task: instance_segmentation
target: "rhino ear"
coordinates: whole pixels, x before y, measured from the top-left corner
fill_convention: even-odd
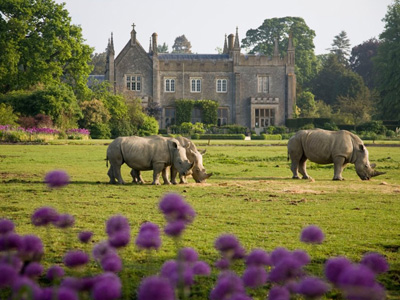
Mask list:
[[[359,144],[359,149],[362,153],[365,149],[365,148],[363,144],[362,144],[360,146]]]
[[[178,148],[178,144],[176,142],[172,141],[172,144],[173,148],[177,149]]]
[[[198,151],[201,153],[199,154],[203,154],[202,155],[206,153],[207,149],[203,150]]]

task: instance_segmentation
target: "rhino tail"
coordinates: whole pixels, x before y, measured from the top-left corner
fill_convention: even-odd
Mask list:
[[[106,166],[108,169],[108,160],[109,162],[108,157],[107,155],[105,159],[106,161]]]

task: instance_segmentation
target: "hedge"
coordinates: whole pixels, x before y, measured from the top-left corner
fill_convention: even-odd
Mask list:
[[[245,135],[243,134],[194,134],[190,137],[193,139],[209,140],[213,139],[214,140],[243,140],[245,139]]]

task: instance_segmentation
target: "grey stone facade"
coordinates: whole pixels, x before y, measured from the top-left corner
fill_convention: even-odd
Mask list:
[[[174,123],[174,104],[177,99],[192,99],[196,100],[205,99],[214,100],[219,103],[219,125],[230,124],[239,124],[260,133],[268,125],[284,125],[286,119],[291,118],[295,104],[296,78],[294,71],[294,63],[295,51],[290,37],[286,56],[282,59],[279,55],[277,41],[275,45],[275,52],[273,57],[242,54],[237,30],[235,35],[231,34],[225,40],[223,54],[173,54],[157,53],[157,33],[153,34],[150,41],[149,51],[146,51],[136,39],[136,32],[134,26],[131,32],[131,38],[121,52],[115,57],[112,36],[108,46],[105,78],[113,84],[116,92],[122,93],[129,99],[140,97],[145,106],[150,102],[158,102],[162,109],[162,117],[160,121],[160,128],[165,128]],[[196,113],[193,113],[193,122],[202,120],[196,118]]]

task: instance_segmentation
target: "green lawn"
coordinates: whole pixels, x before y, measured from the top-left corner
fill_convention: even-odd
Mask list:
[[[309,173],[313,180],[292,180],[284,141],[209,141],[195,142],[200,149],[208,149],[203,161],[208,171],[215,173],[206,183],[197,184],[190,178],[189,184],[173,186],[151,186],[152,172],[143,172],[147,185],[109,185],[105,157],[108,140],[75,142],[61,141],[51,145],[0,145],[0,217],[10,218],[17,224],[17,232],[22,234],[35,233],[42,237],[46,246],[45,265],[62,262],[63,253],[68,249],[81,247],[75,236],[81,229],[94,231],[94,244],[106,238],[104,228],[105,222],[111,215],[122,214],[129,219],[134,239],[142,222],[151,221],[162,226],[166,223],[158,209],[159,199],[167,192],[179,192],[193,207],[197,214],[194,222],[185,232],[180,245],[195,248],[199,253],[200,259],[212,264],[220,257],[213,246],[214,241],[221,233],[234,233],[246,249],[261,248],[270,251],[279,246],[291,249],[304,249],[312,256],[312,262],[307,270],[316,275],[322,275],[323,264],[329,257],[345,255],[357,263],[365,252],[376,251],[384,255],[390,263],[390,271],[379,278],[388,290],[389,299],[400,299],[400,147],[368,147],[371,163],[377,163],[377,169],[388,173],[368,181],[361,181],[356,174],[353,165],[348,165],[343,174],[345,181],[341,182],[332,181],[333,169],[331,165],[321,166],[308,162]],[[131,244],[122,254],[126,270],[122,277],[131,293],[137,286],[141,277],[153,274],[164,261],[176,257],[175,242],[163,235],[161,249],[155,254],[149,255],[138,250]],[[75,226],[65,233],[53,228],[49,231],[35,228],[30,224],[30,214],[40,206],[51,206],[59,211],[73,214],[76,218]],[[45,173],[54,169],[65,169],[71,177],[71,184],[65,188],[51,191],[42,183]],[[301,229],[310,224],[318,225],[326,234],[326,241],[321,245],[314,247],[301,243],[299,237]],[[201,279],[201,289],[198,284],[192,291],[192,299],[207,299],[218,272],[214,269],[210,279]],[[267,288],[251,292],[255,299],[265,299]],[[94,273],[99,272],[97,265],[93,263],[83,272]],[[128,167],[123,166],[123,176],[127,183],[131,181]],[[238,272],[243,271],[243,263],[235,266]]]

